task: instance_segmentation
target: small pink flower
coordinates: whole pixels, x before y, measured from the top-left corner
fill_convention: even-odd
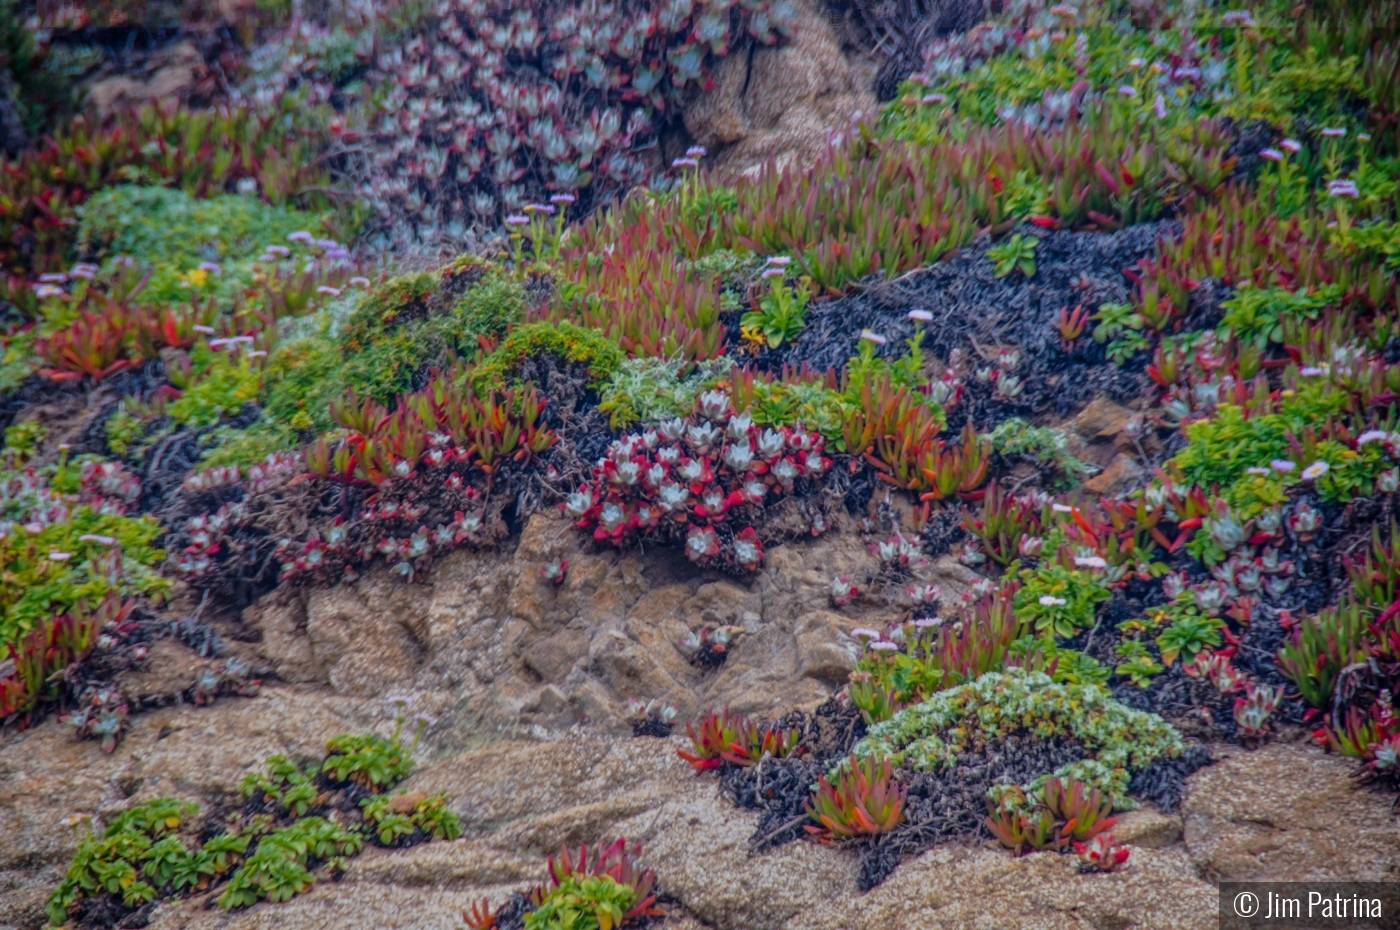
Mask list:
[[[1260,157],[1274,162],[1282,162],[1284,159],[1284,155],[1280,150],[1273,148],[1265,148],[1259,151]]]
[[[1271,461],[1270,466],[1274,471],[1280,474],[1289,474],[1297,468],[1297,464],[1289,460],[1276,459]]]
[[[689,147],[686,151],[686,157],[696,159],[705,157],[708,153],[706,148],[702,146],[697,145]]]
[[[1132,99],[1137,97],[1138,93],[1136,89],[1129,85],[1121,85],[1118,89],[1118,93],[1126,98]]]
[[[699,168],[699,163],[695,158],[686,157],[673,160],[671,168]]]
[[[925,310],[912,310],[907,313],[908,319],[918,322],[930,322],[933,318],[933,314]]]
[[[897,644],[886,640],[870,643],[868,648],[873,651],[886,652],[898,651],[899,648]]]
[[[1290,138],[1284,138],[1279,144],[1280,148],[1287,152],[1295,154],[1301,151],[1302,147],[1301,143],[1297,140]]]
[[[860,339],[871,343],[875,345],[883,346],[887,344],[888,339],[867,329],[861,332]]]
[[[1328,185],[1328,195],[1335,197],[1349,197],[1355,199],[1359,198],[1359,189],[1354,181],[1337,179],[1330,181]]]
[[[1343,127],[1330,127],[1321,129],[1321,136],[1329,138],[1339,138],[1343,137],[1347,134],[1347,130]]]
[[[1306,481],[1314,481],[1324,475],[1331,469],[1327,461],[1319,460],[1304,468],[1300,476]]]

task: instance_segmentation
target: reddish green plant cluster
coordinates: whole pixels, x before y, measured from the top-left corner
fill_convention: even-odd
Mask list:
[[[328,176],[313,154],[321,141],[288,126],[287,113],[273,112],[260,114],[248,109],[196,111],[162,103],[115,115],[98,124],[79,117],[65,130],[45,140],[0,170],[0,265],[8,277],[0,283],[0,297],[31,314],[37,305],[25,276],[62,271],[67,266],[78,223],[78,210],[94,190],[114,184],[139,179],[176,186],[199,197],[227,191],[243,178],[255,183],[265,199],[281,204],[304,188],[324,188]]]
[[[48,619],[17,642],[9,644],[9,652],[15,668],[11,674],[0,679],[0,720],[18,719],[26,721],[41,704],[59,701],[64,695],[66,680],[63,673],[89,655],[104,628],[121,626],[134,608],[135,601],[124,601],[113,591],[94,609],[90,610],[84,602],[76,603],[70,613]]]
[[[1055,219],[1045,218],[1045,225],[1095,223],[1108,229],[1149,219],[1160,209],[1164,169],[1153,147],[1138,130],[1123,130],[1106,122],[1074,124],[1060,131],[1043,133],[1016,127],[971,131],[966,141],[938,147],[877,140],[865,132],[848,144],[835,146],[812,168],[768,166],[754,184],[740,188],[740,203],[720,238],[765,254],[791,254],[806,274],[823,287],[840,289],[870,274],[890,276],[933,261],[966,244],[980,228],[1009,226],[1014,217],[1005,212],[1007,182],[1023,171],[1044,178],[1050,189],[1049,204]]]
[[[807,804],[808,816],[820,825],[806,825],[805,830],[818,842],[829,845],[859,838],[871,837],[892,831],[904,821],[907,790],[894,781],[893,765],[890,760],[872,756],[860,760],[853,755],[841,768],[833,783],[825,774],[820,778],[813,797]]]
[[[614,927],[643,916],[660,915],[661,911],[653,906],[656,899],[654,891],[656,880],[655,871],[640,864],[642,849],[640,844],[628,844],[625,838],[620,837],[608,846],[595,845],[591,862],[588,845],[581,844],[575,856],[567,846],[562,847],[558,857],[551,856],[548,861],[549,883],[537,887],[530,895],[530,902],[538,908],[548,900],[552,891],[559,888],[571,879],[604,878],[631,892],[632,906],[620,915]]]
[[[1034,661],[1034,657],[1011,658],[1011,645],[1028,632],[1026,623],[1015,615],[1014,600],[1020,584],[1011,579],[959,608],[952,619],[926,618],[907,621],[889,635],[899,637],[899,643],[884,638],[877,630],[857,629],[852,632],[866,647],[850,677],[847,695],[869,725],[887,720],[902,708],[925,700],[934,692],[972,681],[986,673],[1003,669],[1006,665]]]
[[[1040,804],[1030,806],[1019,792],[1012,792],[994,807],[992,815],[985,818],[985,824],[995,838],[1018,855],[1041,850],[1063,851],[1076,844],[1091,840],[1111,829],[1118,820],[1111,815],[1114,805],[1113,799],[1077,780],[1053,778],[1045,784]]]
[[[196,325],[212,331],[219,314],[212,301],[193,299],[187,307],[155,308],[136,304],[149,279],[128,266],[121,266],[110,280],[84,285],[68,299],[78,316],[72,324],[36,341],[35,352],[49,365],[39,373],[54,381],[75,381],[85,376],[96,382],[120,371],[135,367],[145,359],[157,357],[162,348],[190,348],[198,337]]]
[[[885,379],[878,378],[863,387],[860,407],[847,418],[845,430],[847,449],[855,455],[864,449],[865,457],[883,482],[919,494],[923,501],[973,500],[980,496],[978,489],[985,480],[990,466],[991,450],[989,442],[977,434],[970,420],[963,428],[960,445],[952,446],[937,436],[942,430],[941,418],[908,388],[895,386]]]
[[[716,357],[723,353],[723,329],[719,317],[720,302],[717,282],[689,268],[679,257],[695,257],[712,238],[708,233],[694,234],[681,219],[681,207],[675,203],[648,210],[613,211],[585,226],[583,244],[564,250],[561,264],[564,281],[559,302],[550,312],[551,319],[572,321],[604,332],[632,356],[700,360]],[[598,248],[598,241],[607,241],[606,249]]]
[[[686,724],[693,751],[678,750],[678,755],[694,767],[697,774],[716,769],[726,762],[743,767],[755,765],[766,758],[780,759],[793,757],[801,752],[801,733],[797,728],[781,729],[760,725],[726,708],[722,711],[711,711],[702,717],[698,731],[692,723]]]
[[[1103,833],[1096,835],[1088,844],[1075,842],[1072,847],[1081,860],[1081,870],[1092,872],[1113,872],[1125,864],[1130,856],[1130,850],[1117,842],[1111,833]]]
[[[550,448],[556,439],[540,418],[545,404],[532,385],[479,397],[455,375],[438,375],[421,391],[403,395],[393,412],[371,400],[360,401],[352,391],[331,406],[331,417],[350,434],[334,446],[324,438],[306,452],[309,470],[338,483],[377,487],[392,479],[411,479],[419,468],[476,467],[490,479],[509,461],[521,465]]]

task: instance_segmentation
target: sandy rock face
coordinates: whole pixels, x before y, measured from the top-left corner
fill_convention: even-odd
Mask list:
[[[772,159],[781,167],[810,163],[825,150],[827,133],[844,130],[862,115],[873,118],[877,110],[868,75],[846,57],[818,1],[798,0],[798,17],[791,40],[777,48],[758,47],[750,54],[733,54],[721,60],[714,76],[714,87],[687,107],[683,117],[686,130],[695,141],[710,150],[718,176],[731,179],[754,173]]]
[[[1356,784],[1350,776],[1355,769],[1352,761],[1307,745],[1271,744],[1251,753],[1230,747],[1227,758],[1193,776],[1191,793],[1183,805],[1185,839],[1194,865],[1203,875],[1238,881],[1393,881],[1400,877],[1400,841],[1388,797]]]
[[[244,616],[261,633],[263,653],[284,681],[328,684],[339,694],[369,696],[407,689],[432,693],[437,712],[457,708],[493,718],[559,728],[585,722],[619,734],[628,732],[626,701],[660,699],[678,707],[685,718],[722,703],[748,713],[767,714],[798,706],[816,706],[844,683],[860,652],[849,634],[879,602],[858,602],[838,612],[829,605],[829,584],[837,574],[859,579],[878,567],[856,534],[838,531],[816,541],[772,547],[763,570],[748,580],[694,569],[677,551],[620,554],[589,551],[569,522],[544,513],[530,517],[514,553],[456,553],[443,561],[426,584],[406,585],[381,573],[351,586],[274,593]],[[715,671],[694,667],[677,646],[692,630],[727,625],[742,628],[724,664]],[[955,595],[966,582],[960,565],[933,568],[945,590]],[[568,559],[565,581],[556,587],[538,574],[554,558]]]
[[[193,43],[187,41],[178,43],[152,56],[146,64],[145,73],[140,75],[118,74],[98,79],[88,86],[88,99],[98,114],[105,115],[126,107],[138,106],[154,100],[160,101],[178,98],[189,92],[194,86],[203,63],[203,57]]]
[[[1124,815],[1114,833],[1133,849],[1129,866],[1119,875],[1081,875],[1074,857],[1045,853],[1016,858],[990,843],[942,846],[904,863],[884,884],[862,896],[856,889],[858,854],[799,841],[753,856],[749,849],[757,818],[720,796],[713,776],[697,777],[675,754],[684,739],[615,739],[582,731],[538,741],[444,720],[418,750],[419,763],[403,790],[447,793],[466,830],[462,839],[391,851],[372,848],[352,860],[341,882],[324,880],[290,902],[225,913],[200,897],[163,904],[153,916],[152,928],[307,930],[358,925],[391,928],[457,928],[464,908],[484,896],[497,904],[545,879],[544,857],[562,844],[594,843],[624,836],[641,842],[672,904],[667,930],[915,930],[919,928],[1207,928],[1216,924],[1218,879],[1271,877],[1394,878],[1400,846],[1385,800],[1355,789],[1346,764],[1299,743],[1278,743],[1252,753],[1229,747],[1229,757],[1195,775],[1181,819],[1146,810]],[[136,716],[129,738],[109,757],[53,719],[0,745],[0,831],[10,839],[0,852],[0,926],[36,930],[43,925],[42,902],[60,878],[74,847],[71,832],[59,822],[74,811],[110,816],[134,803],[169,794],[216,805],[272,752],[314,757],[330,736],[371,727],[386,734],[391,726],[381,700],[334,694],[323,686],[275,685],[251,699],[227,698],[208,708],[172,707]]]

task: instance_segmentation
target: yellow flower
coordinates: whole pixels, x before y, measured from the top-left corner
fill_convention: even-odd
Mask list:
[[[188,272],[184,277],[187,282],[193,287],[202,288],[208,284],[209,276],[209,272],[199,267]]]

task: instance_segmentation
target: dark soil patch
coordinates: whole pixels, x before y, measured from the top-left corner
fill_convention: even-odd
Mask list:
[[[1208,750],[1202,747],[1192,747],[1175,759],[1159,759],[1134,775],[1129,784],[1129,793],[1155,805],[1163,813],[1170,814],[1177,810],[1186,793],[1186,780],[1190,775],[1214,761]]]
[[[969,416],[980,429],[988,429],[1009,417],[1048,413],[1067,417],[1096,395],[1127,403],[1147,393],[1149,383],[1142,371],[1149,358],[1144,352],[1121,369],[1105,360],[1103,347],[1084,337],[1072,353],[1065,353],[1053,323],[1061,310],[1082,305],[1094,312],[1103,303],[1131,303],[1131,283],[1122,272],[1154,254],[1158,239],[1179,233],[1179,224],[1167,221],[1139,225],[1114,233],[1046,232],[1028,226],[1018,232],[1039,237],[1036,274],[1028,280],[1018,272],[998,279],[985,253],[995,243],[988,237],[979,238],[952,257],[894,280],[876,282],[852,295],[814,305],[808,313],[806,328],[793,345],[761,354],[756,366],[776,373],[786,365],[808,365],[815,370],[840,369],[858,352],[861,331],[868,328],[889,340],[878,352],[892,359],[906,352],[903,340],[913,337],[915,324],[906,316],[912,310],[930,311],[934,319],[926,325],[925,349],[945,360],[955,348],[971,354],[974,364],[981,365],[978,350],[993,352],[999,347],[1018,347],[1023,358],[1015,372],[1025,383],[1024,392],[1011,404],[992,399],[992,386],[969,380],[964,400],[950,414],[950,427],[958,429]],[[739,339],[736,322],[728,341],[736,346]]]
[[[961,838],[990,836],[983,823],[987,812],[987,792],[996,785],[1023,784],[1085,757],[1084,749],[1072,740],[1047,740],[1028,734],[1012,735],[1003,741],[986,745],[981,752],[962,757],[956,766],[945,771],[918,773],[907,780],[906,822],[895,830],[876,839],[864,852],[858,884],[863,892],[883,882],[905,857],[913,857],[934,846]]]

